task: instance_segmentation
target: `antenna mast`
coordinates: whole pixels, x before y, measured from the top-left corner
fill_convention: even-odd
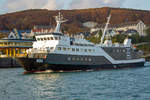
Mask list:
[[[103,44],[104,38],[106,34],[106,32],[108,28],[109,22],[110,22],[111,14],[109,16],[105,27],[101,38],[101,43],[99,44]]]
[[[60,11],[58,16],[55,16],[55,19],[57,23],[57,25],[55,29],[55,33],[56,32],[60,33],[60,28],[61,24],[67,21],[66,19],[63,19],[65,18],[61,15]]]

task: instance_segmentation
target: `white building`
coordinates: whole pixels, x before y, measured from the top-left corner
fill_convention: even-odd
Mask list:
[[[109,25],[109,29],[111,29],[115,31],[116,32],[118,32],[116,34],[120,32],[118,31],[125,32],[129,30],[134,30],[138,32],[140,36],[145,36],[145,32],[144,31],[146,28],[146,26],[143,21],[140,20],[140,21],[131,22],[123,23],[115,25]],[[99,25],[91,29],[91,33],[94,32],[101,30],[103,31],[104,30],[104,26],[106,25],[102,24],[100,25]]]

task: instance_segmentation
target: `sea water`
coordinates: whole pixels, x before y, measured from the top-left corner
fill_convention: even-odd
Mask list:
[[[72,72],[52,72],[36,74],[23,74],[24,70],[22,68],[6,69],[0,69],[0,100],[150,100],[150,62],[147,62],[144,67],[136,68],[119,69],[111,70],[90,71]]]

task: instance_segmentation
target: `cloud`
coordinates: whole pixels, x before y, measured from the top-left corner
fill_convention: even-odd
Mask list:
[[[72,0],[72,2],[70,4],[69,8],[72,9],[76,9],[91,8],[97,8],[109,6],[110,7],[121,7],[123,4],[125,0]]]
[[[3,2],[3,4],[1,8],[5,10],[5,12],[11,12],[23,10],[28,9],[47,9],[51,10],[62,9],[75,9],[92,8],[97,8],[106,6],[113,7],[121,7],[125,0],[5,0],[5,2]]]
[[[47,9],[52,10],[59,9],[63,8],[64,4],[61,0],[57,1],[59,0],[5,0],[4,4],[3,4],[2,8],[6,8],[4,9],[8,12],[18,11],[28,9]]]

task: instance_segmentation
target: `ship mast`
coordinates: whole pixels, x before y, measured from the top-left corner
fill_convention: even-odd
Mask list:
[[[101,43],[99,44],[103,44],[104,38],[106,34],[106,32],[108,28],[109,22],[110,22],[111,14],[109,16],[105,27],[101,38]]]
[[[60,11],[58,16],[55,16],[55,19],[57,23],[57,25],[55,29],[55,32],[60,33],[61,33],[60,30],[61,24],[67,21],[66,19],[63,19],[65,18],[61,15]]]

